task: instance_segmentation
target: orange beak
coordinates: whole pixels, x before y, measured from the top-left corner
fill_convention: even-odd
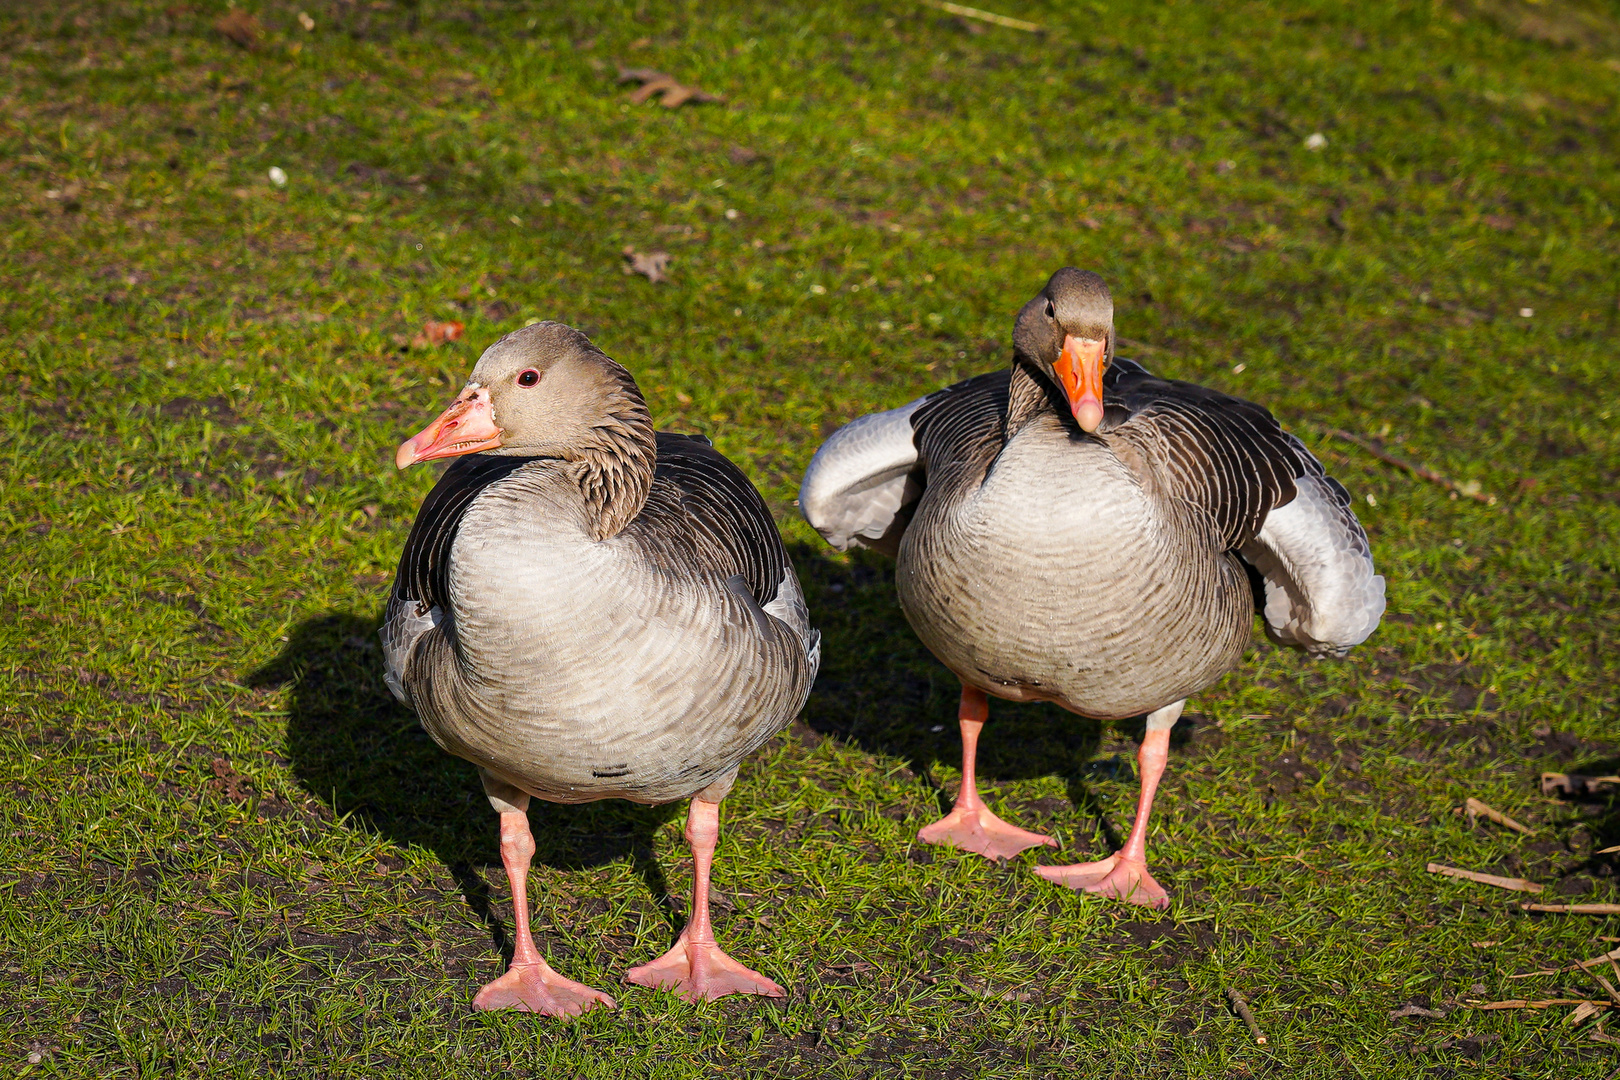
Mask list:
[[[1080,427],[1088,433],[1095,432],[1103,418],[1103,374],[1107,344],[1106,340],[1078,339],[1071,335],[1066,335],[1063,349],[1055,365],[1055,370],[1069,401],[1072,413]]]
[[[403,469],[417,462],[466,455],[501,446],[502,431],[495,425],[489,391],[486,387],[468,386],[443,413],[419,433],[400,445],[396,454],[396,467]]]

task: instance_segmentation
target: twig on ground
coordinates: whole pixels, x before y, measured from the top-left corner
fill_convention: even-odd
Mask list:
[[[1408,472],[1417,477],[1443,487],[1457,495],[1461,495],[1487,505],[1495,505],[1496,497],[1483,491],[1477,481],[1457,482],[1435,470],[1419,463],[1410,462],[1389,452],[1376,442],[1337,428],[1320,427],[1319,430],[1330,436],[1356,445],[1379,460]]]
[[[1520,905],[1522,910],[1536,912],[1597,915],[1613,915],[1620,914],[1620,904],[1612,903],[1584,903],[1562,904],[1525,903]]]
[[[1541,793],[1546,796],[1559,795],[1575,797],[1600,794],[1620,786],[1620,776],[1592,776],[1551,772],[1543,772],[1540,779]]]
[[[1472,825],[1477,824],[1478,817],[1483,816],[1498,824],[1526,835],[1534,835],[1533,830],[1518,822],[1506,814],[1495,809],[1477,798],[1468,797],[1463,808]]]
[[[1267,1038],[1261,1031],[1242,993],[1235,988],[1228,988],[1226,992],[1231,1005],[1247,1026],[1256,1043],[1262,1045],[1267,1044]]]
[[[1522,878],[1511,878],[1460,869],[1436,863],[1429,863],[1426,868],[1428,872],[1471,881],[1510,890],[1533,893],[1540,893],[1544,886]]]
[[[1514,1010],[1522,1009],[1539,1010],[1557,1006],[1591,1004],[1608,1007],[1610,1003],[1600,999],[1542,999],[1538,1000],[1510,999],[1501,1001],[1480,1003],[1476,1002],[1464,1002],[1473,1007],[1483,1011]]]
[[[1582,966],[1581,970],[1594,980],[1608,996],[1613,1004],[1620,1005],[1620,992],[1616,992],[1616,987],[1605,978],[1589,968]]]
[[[941,0],[921,0],[923,5],[961,17],[990,23],[1001,27],[1035,33],[1043,33],[1045,28],[1040,24],[1025,21]]]

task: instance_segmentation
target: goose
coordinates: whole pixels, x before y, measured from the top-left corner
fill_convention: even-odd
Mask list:
[[[961,784],[950,814],[921,830],[919,838],[1000,859],[1056,841],[1002,821],[979,799],[975,755],[991,696],[1015,702],[1044,701],[1101,721],[1147,716],[1138,758],[1140,790],[1135,820],[1123,848],[1100,861],[1036,868],[1042,876],[1075,889],[1162,909],[1170,898],[1146,867],[1147,822],[1168,758],[1169,735],[1187,700],[1237,664],[1249,640],[1257,601],[1272,639],[1316,656],[1341,657],[1375,631],[1384,610],[1384,587],[1346,490],[1261,406],[1190,383],[1153,377],[1142,365],[1114,354],[1113,298],[1100,275],[1065,266],[1017,315],[1011,368],[970,378],[893,410],[863,416],[834,432],[817,451],[804,477],[798,504],[809,523],[835,548],[867,547],[894,556],[898,600],[919,638],[960,681]]]
[[[382,628],[387,685],[442,749],[474,764],[499,822],[499,848],[512,892],[516,942],[511,967],[477,994],[473,1007],[568,1015],[616,1004],[609,995],[560,975],[541,957],[530,932],[526,880],[535,847],[527,815],[530,797],[566,805],[616,797],[648,805],[690,799],[685,835],[695,860],[690,922],[668,953],[625,974],[630,983],[670,989],[687,1000],[711,1000],[732,993],[783,997],[780,985],[728,956],[715,941],[708,903],[710,872],[719,833],[719,809],[745,757],[789,724],[805,702],[820,662],[820,636],[811,626],[800,586],[768,508],[742,472],[701,438],[656,431],[632,374],[570,326],[543,321],[502,337],[480,356],[464,388],[440,416],[397,449],[397,466],[454,458],[421,506],[399,564]]]

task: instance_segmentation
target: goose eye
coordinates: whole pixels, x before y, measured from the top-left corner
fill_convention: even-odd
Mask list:
[[[538,371],[534,369],[527,369],[520,373],[517,377],[516,381],[518,385],[526,388],[536,385],[540,380],[540,375]]]
[[[1047,318],[1051,319],[1055,317],[1055,307],[1052,301],[1048,299],[1045,306],[1045,314]]]

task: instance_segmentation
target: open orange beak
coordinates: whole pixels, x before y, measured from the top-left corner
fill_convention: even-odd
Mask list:
[[[486,387],[469,385],[442,414],[415,436],[400,445],[396,454],[396,467],[403,469],[417,462],[466,455],[501,446],[501,430],[495,425],[489,392]]]
[[[1103,374],[1107,344],[1106,340],[1079,339],[1067,334],[1062,351],[1055,365],[1055,370],[1066,394],[1073,414],[1080,427],[1088,433],[1095,432],[1103,418]]]

